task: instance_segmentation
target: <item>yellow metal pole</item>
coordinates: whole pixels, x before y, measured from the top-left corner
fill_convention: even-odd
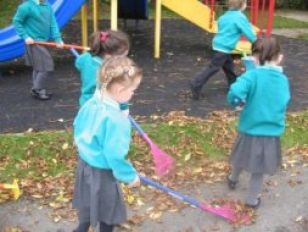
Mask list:
[[[92,8],[93,14],[93,32],[96,32],[98,29],[98,4],[97,0],[93,0],[92,4],[93,4]]]
[[[161,33],[161,0],[156,0],[155,13],[155,38],[154,57],[156,58],[160,58],[160,51]]]
[[[82,46],[88,46],[88,20],[87,22],[88,16],[88,11],[86,3],[85,6],[84,4],[81,10],[81,25],[82,31],[81,29],[82,33]]]
[[[117,30],[117,28],[118,22],[117,24],[118,16],[118,0],[111,0],[111,29],[113,30]]]

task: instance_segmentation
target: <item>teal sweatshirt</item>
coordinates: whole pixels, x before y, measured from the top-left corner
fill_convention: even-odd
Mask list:
[[[106,95],[107,96],[102,97],[96,94],[83,105],[79,111],[74,121],[74,140],[77,147],[80,158],[89,164],[89,165],[97,168],[111,170],[115,178],[120,181],[127,183],[132,182],[137,176],[137,172],[129,161],[126,160],[126,156],[128,152],[131,139],[131,125],[129,120],[121,111],[118,103]]]
[[[212,43],[213,50],[218,51],[229,54],[235,49],[237,43],[242,35],[244,36],[252,43],[257,39],[255,33],[254,35],[253,29],[246,16],[239,10],[229,10],[218,19],[218,31],[213,40]]]
[[[238,128],[239,132],[254,136],[279,136],[284,132],[285,126],[285,117],[288,103],[290,99],[290,93],[288,79],[283,73],[281,67],[270,65],[264,65],[248,71],[238,77],[235,83],[231,85],[229,92],[227,96],[227,100],[230,105],[234,106],[239,102],[245,102],[244,107],[240,114],[239,123]]]
[[[42,41],[53,40],[57,42],[62,42],[61,36],[55,17],[54,13],[50,4],[46,1],[42,3],[38,3],[36,0],[28,0],[23,3],[19,6],[15,15],[13,19],[13,24],[15,27],[17,33],[21,38],[25,39],[29,37],[37,41]]]
[[[97,56],[92,56],[89,52],[85,52],[76,59],[75,63],[75,67],[79,70],[80,74],[81,82],[81,94],[79,99],[79,103],[81,107],[87,100],[88,100],[92,97],[95,91],[97,82],[97,77],[99,69],[103,62],[101,58]]]

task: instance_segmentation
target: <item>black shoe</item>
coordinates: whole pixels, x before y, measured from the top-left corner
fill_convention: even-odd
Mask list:
[[[255,209],[256,209],[260,206],[261,202],[261,198],[258,198],[257,201],[257,203],[253,205],[246,203],[245,205],[250,208]]]
[[[51,96],[51,94],[47,93],[46,89],[42,89],[38,90],[36,89],[32,89],[31,91],[31,95],[35,98],[41,100],[50,100]]]
[[[236,188],[237,182],[236,181],[232,181],[228,175],[227,178],[227,183],[230,190],[235,190]]]
[[[192,99],[195,100],[199,100],[200,98],[201,90],[200,89],[196,89],[190,82],[190,87],[192,95]]]

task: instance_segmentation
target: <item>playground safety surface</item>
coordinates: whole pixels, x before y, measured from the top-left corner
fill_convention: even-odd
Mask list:
[[[207,64],[212,53],[211,48],[211,42],[212,36],[191,24],[181,20],[164,20],[162,27],[162,36],[161,59],[157,60],[153,58],[154,25],[152,20],[138,22],[140,24],[136,29],[134,21],[129,21],[127,29],[120,28],[126,31],[131,36],[132,46],[130,56],[144,69],[144,79],[132,102],[131,115],[149,116],[155,114],[159,115],[173,111],[186,111],[186,114],[203,117],[209,112],[216,110],[230,109],[227,105],[225,99],[227,91],[227,83],[222,72],[214,76],[203,89],[203,97],[198,101],[191,100],[188,84],[189,80]],[[34,130],[59,129],[70,127],[78,108],[78,100],[80,88],[79,76],[74,67],[73,57],[68,51],[54,50],[56,66],[52,81],[50,81],[50,89],[54,94],[52,100],[43,102],[30,97],[31,79],[31,69],[23,65],[23,58],[9,63],[0,64],[0,69],[2,73],[0,77],[0,123],[0,133],[15,132],[23,132],[30,128]],[[308,108],[308,81],[307,77],[308,71],[307,59],[308,49],[308,41],[288,38],[279,36],[285,57],[284,66],[285,72],[289,78],[292,92],[292,99],[289,109],[291,111],[300,111]],[[80,43],[80,23],[75,21],[68,24],[63,33],[65,43]],[[103,21],[99,25],[107,26],[110,22]]]

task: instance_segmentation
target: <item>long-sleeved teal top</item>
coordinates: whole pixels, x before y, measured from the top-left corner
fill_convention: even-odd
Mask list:
[[[102,97],[96,93],[92,98],[83,105],[79,111],[74,121],[74,140],[77,147],[80,158],[86,162],[91,166],[102,169],[110,169],[116,179],[123,182],[129,183],[137,177],[137,173],[132,164],[125,158],[128,152],[131,139],[131,125],[128,119],[121,111],[118,103],[106,95]]]
[[[249,21],[245,15],[239,10],[229,10],[218,19],[218,31],[213,39],[212,44],[213,50],[218,51],[225,53],[231,53],[235,48],[237,43],[243,34],[252,44],[256,40],[256,36],[253,31],[252,27]]]
[[[42,41],[53,40],[57,42],[61,42],[62,41],[60,32],[55,17],[54,13],[50,4],[46,1],[40,3],[35,0],[27,0],[19,6],[15,15],[13,19],[13,24],[15,27],[17,33],[21,38],[26,39],[29,37],[37,41]]]
[[[255,136],[279,136],[284,132],[285,126],[285,117],[288,103],[290,99],[290,93],[288,80],[286,76],[284,75],[281,67],[267,64],[269,65],[259,66],[254,69],[248,71],[238,77],[235,83],[231,85],[229,92],[227,96],[227,102],[234,107],[239,100],[245,103],[244,107],[240,114],[238,128],[239,132]]]
[[[80,106],[81,106],[92,97],[95,91],[97,83],[97,77],[99,69],[103,62],[101,58],[97,56],[92,56],[89,52],[85,52],[76,59],[75,63],[75,67],[79,70],[80,74],[81,82],[81,94],[79,100],[79,102]]]

